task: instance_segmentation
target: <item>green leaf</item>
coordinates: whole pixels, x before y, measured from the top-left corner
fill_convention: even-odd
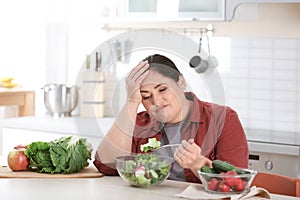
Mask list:
[[[156,138],[149,138],[148,141],[148,143],[140,145],[140,150],[143,152],[148,152],[150,150],[154,150],[159,148],[160,146],[160,141],[156,140]]]
[[[67,174],[77,172],[89,165],[88,160],[91,159],[91,152],[89,151],[86,139],[74,136],[70,136],[66,137],[62,137],[50,142],[35,142],[31,143],[25,151],[25,155],[30,159],[30,167],[37,170],[38,172],[51,173],[63,173]]]
[[[139,176],[137,177],[136,177],[139,184],[142,185],[150,185],[151,183],[151,179],[148,179],[144,176]]]

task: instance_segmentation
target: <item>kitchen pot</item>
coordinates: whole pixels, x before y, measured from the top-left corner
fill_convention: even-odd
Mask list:
[[[71,116],[71,112],[74,110],[77,105],[78,101],[78,88],[75,86],[68,87],[64,84],[58,84],[50,83],[41,88],[44,92],[44,104],[46,108],[48,113],[53,116]]]
[[[118,60],[116,61],[121,61],[123,63],[128,63],[130,59],[132,49],[133,45],[133,42],[129,39],[125,39],[127,40],[121,41],[117,40],[112,42],[110,42],[111,51],[113,56]]]
[[[194,68],[197,73],[202,73],[206,72],[209,67],[213,68],[218,66],[218,61],[216,57],[211,55],[210,54],[209,37],[207,36],[208,54],[209,54],[207,58],[205,59],[204,59],[200,56],[202,43],[202,32],[201,30],[201,35],[199,43],[199,47],[198,54],[194,56],[191,58],[189,63],[190,67]]]

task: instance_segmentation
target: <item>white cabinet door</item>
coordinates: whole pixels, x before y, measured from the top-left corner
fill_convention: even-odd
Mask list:
[[[179,0],[178,11],[178,17],[180,18],[185,17],[192,18],[196,20],[224,20],[225,14],[225,0]]]
[[[125,0],[124,7],[125,17],[129,18],[132,17],[140,17],[144,20],[148,18],[152,20],[192,20],[190,19],[199,20],[224,20],[225,16],[225,0],[163,0]]]

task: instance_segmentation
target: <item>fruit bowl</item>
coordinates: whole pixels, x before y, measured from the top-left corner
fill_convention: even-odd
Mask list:
[[[135,154],[133,155],[116,157],[115,160],[116,167],[119,174],[122,178],[124,180],[130,185],[139,187],[143,187],[153,185],[157,185],[163,182],[169,176],[171,167],[174,160],[173,158],[165,156],[159,156],[155,154]]]
[[[231,194],[235,194],[242,193],[249,191],[250,187],[251,184],[257,172],[252,170],[246,169],[238,169],[238,171],[232,170],[225,172],[216,173],[204,172],[198,169],[198,173],[205,190],[209,193]]]

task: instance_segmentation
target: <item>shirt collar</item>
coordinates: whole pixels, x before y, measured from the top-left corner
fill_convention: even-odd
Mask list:
[[[197,123],[202,122],[204,121],[203,108],[201,101],[200,103],[199,101],[195,94],[191,92],[186,92],[185,95],[187,99],[192,101],[193,103],[191,112],[189,117],[189,121]]]

